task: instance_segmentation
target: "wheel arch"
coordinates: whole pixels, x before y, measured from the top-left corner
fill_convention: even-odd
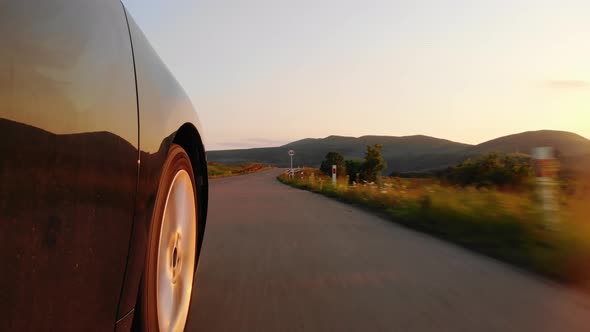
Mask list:
[[[137,192],[148,195],[143,199],[139,199],[140,202],[149,202],[146,207],[140,209],[136,216],[135,227],[131,241],[131,247],[128,258],[128,269],[124,286],[121,296],[117,324],[124,326],[123,321],[127,320],[135,328],[138,323],[135,319],[137,311],[136,303],[141,293],[139,287],[143,278],[146,255],[147,240],[151,223],[151,217],[153,213],[153,208],[163,165],[168,152],[173,144],[181,146],[188,154],[193,170],[197,194],[198,225],[197,252],[196,259],[199,260],[206,224],[208,201],[208,185],[207,166],[205,150],[202,138],[197,128],[200,124],[197,119],[196,125],[192,123],[192,119],[188,119],[188,122],[183,123],[178,129],[163,139],[158,149],[153,154],[142,152],[142,160],[139,168],[143,170],[141,178],[145,180],[149,179],[149,185],[145,182],[140,180],[139,188],[145,188]],[[175,115],[168,113],[174,118],[179,118]]]

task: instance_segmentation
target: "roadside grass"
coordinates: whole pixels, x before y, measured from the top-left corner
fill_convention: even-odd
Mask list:
[[[267,170],[273,168],[259,163],[247,163],[236,165],[227,165],[215,162],[208,162],[207,165],[209,178],[216,178],[248,174],[262,171]]]
[[[294,180],[283,174],[276,177],[280,182],[298,188],[314,192],[376,212],[397,223],[427,233],[481,253],[562,282],[581,285],[590,290],[588,279],[590,270],[590,236],[588,200],[589,196],[583,193],[578,197],[562,198],[558,224],[546,225],[534,191],[505,191],[447,186],[432,178],[420,179],[383,178],[381,185],[371,184],[349,186],[344,179],[333,186],[329,177],[323,175],[316,169],[306,168]]]

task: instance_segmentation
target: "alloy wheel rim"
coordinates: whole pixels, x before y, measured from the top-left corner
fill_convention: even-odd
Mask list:
[[[158,325],[160,331],[183,331],[187,320],[192,290],[196,249],[196,214],[193,184],[189,175],[185,170],[180,170],[175,175],[167,195],[160,232],[160,238],[158,244],[157,277],[156,284]]]

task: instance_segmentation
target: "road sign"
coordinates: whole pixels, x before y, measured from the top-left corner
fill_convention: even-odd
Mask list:
[[[294,156],[295,153],[294,150],[289,150],[288,152],[289,156],[292,156],[290,157]]]

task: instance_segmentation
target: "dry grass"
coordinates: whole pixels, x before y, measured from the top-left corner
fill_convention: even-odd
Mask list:
[[[227,165],[215,162],[208,162],[207,165],[209,178],[216,178],[232,176],[248,174],[262,171],[267,170],[273,168],[259,163],[248,163],[236,165]]]

